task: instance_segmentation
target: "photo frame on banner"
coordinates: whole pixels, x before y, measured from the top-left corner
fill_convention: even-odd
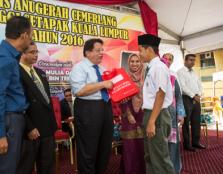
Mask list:
[[[129,72],[128,63],[128,59],[131,54],[135,54],[138,55],[138,52],[134,51],[122,51],[120,56],[121,58],[120,63],[120,67],[125,69],[128,74]]]

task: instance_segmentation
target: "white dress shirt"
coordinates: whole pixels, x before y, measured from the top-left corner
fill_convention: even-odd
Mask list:
[[[71,86],[72,92],[74,95],[74,96],[87,84],[94,83],[98,82],[98,79],[95,68],[92,66],[94,65],[89,59],[85,58],[82,60],[73,67],[69,75],[70,84]],[[96,92],[87,96],[77,97],[79,98],[89,100],[98,100],[102,99],[101,93],[100,90]],[[100,67],[99,66],[99,70],[101,74],[103,73],[103,69]]]
[[[189,70],[188,68],[184,66],[184,67],[180,69],[177,73],[179,82],[180,84],[183,95],[186,95],[192,98],[197,94],[201,96],[202,90],[202,88],[201,83],[199,78],[196,74],[193,69]]]
[[[156,96],[156,93],[161,89],[165,94],[164,102],[162,108],[166,108],[172,104],[173,98],[173,92],[170,79],[170,72],[166,65],[162,62],[161,62],[159,57],[155,57],[157,58],[152,59],[148,65],[147,65],[149,68],[149,70],[145,78],[144,84],[143,87],[143,109],[147,109],[151,110],[153,109]]]

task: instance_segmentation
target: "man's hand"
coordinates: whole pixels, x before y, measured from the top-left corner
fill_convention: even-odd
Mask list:
[[[195,95],[193,99],[198,103],[200,103],[200,96],[199,95]]]
[[[151,137],[155,136],[155,132],[156,128],[155,123],[159,115],[162,108],[163,102],[164,102],[165,94],[164,92],[160,87],[159,90],[156,94],[155,100],[151,114],[147,124],[146,131],[146,136],[147,134],[148,138],[153,138]]]
[[[127,117],[130,124],[135,124],[136,122],[135,118],[131,115],[127,116]]]
[[[178,119],[178,123],[180,123],[180,125],[183,125],[184,121],[184,119],[185,118],[181,117],[176,118]]]
[[[7,153],[8,149],[8,145],[7,138],[6,137],[2,137],[1,139],[0,137],[0,155],[3,154]]]
[[[151,137],[155,136],[155,131],[156,127],[155,126],[155,122],[153,122],[149,120],[147,126],[146,130],[146,134],[148,138],[153,138]]]
[[[73,122],[74,120],[74,116],[72,116],[68,117],[65,121],[66,122]]]
[[[28,138],[31,140],[36,140],[40,135],[37,129],[35,127],[33,130],[28,133]]]
[[[112,81],[108,80],[106,81],[101,82],[103,83],[104,88],[109,89],[110,89],[114,86],[113,85]]]

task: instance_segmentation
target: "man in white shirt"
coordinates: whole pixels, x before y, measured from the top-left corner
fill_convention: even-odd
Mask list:
[[[112,81],[102,81],[101,73],[102,75],[104,70],[101,66],[97,66],[102,62],[104,52],[103,45],[103,41],[98,38],[93,38],[86,41],[84,45],[83,52],[85,58],[75,65],[72,70],[70,74],[70,82],[73,94],[76,97],[74,103],[74,112],[76,127],[77,158],[78,164],[78,170],[80,174],[104,174],[106,168],[109,160],[111,151],[112,143],[113,123],[113,119],[111,103],[110,99],[107,92],[107,89],[111,89],[113,85]]]
[[[143,126],[145,129],[146,135],[144,141],[145,158],[146,166],[146,172],[150,174],[173,174],[175,173],[173,165],[170,159],[168,147],[168,137],[170,133],[171,129],[171,117],[167,109],[171,104],[173,100],[173,93],[170,80],[170,74],[168,69],[166,65],[159,60],[161,59],[157,56],[158,54],[158,48],[161,38],[148,34],[138,36],[139,51],[139,55],[142,61],[147,64],[146,73],[143,89],[143,107],[144,111]]]
[[[200,98],[202,89],[200,80],[192,68],[194,66],[195,62],[195,57],[197,57],[193,54],[189,54],[185,56],[185,58],[184,67],[180,69],[177,73],[182,91],[183,96],[183,100],[186,113],[186,116],[184,120],[183,129],[183,137],[184,149],[187,150],[191,151],[195,151],[195,148],[204,149],[205,147],[199,143],[200,137],[200,110],[201,112],[200,105]],[[190,131],[189,124],[191,124],[191,139],[192,145],[191,147],[190,140]]]

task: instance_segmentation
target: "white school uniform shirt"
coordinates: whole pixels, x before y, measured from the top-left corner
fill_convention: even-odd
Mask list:
[[[143,87],[143,104],[142,108],[152,110],[153,108],[156,96],[156,94],[159,90],[160,88],[165,94],[164,102],[162,108],[162,109],[165,108],[169,107],[172,104],[173,100],[173,92],[170,79],[170,72],[166,65],[162,62],[161,62],[159,57],[155,57],[157,58],[152,59],[149,64],[146,65],[149,67],[149,70],[145,78],[144,84]]]
[[[182,92],[183,95],[186,95],[192,98],[197,94],[201,96],[202,92],[202,88],[200,79],[199,78],[193,69],[189,70],[188,68],[184,66],[179,70],[178,70],[177,74],[179,82]]]

